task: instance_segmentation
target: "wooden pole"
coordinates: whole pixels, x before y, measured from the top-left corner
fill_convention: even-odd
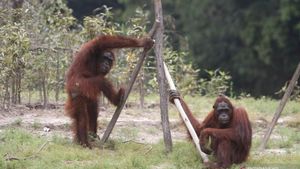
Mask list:
[[[171,152],[172,150],[172,141],[170,129],[169,125],[168,108],[168,100],[166,88],[166,80],[163,65],[163,57],[162,59],[163,51],[163,24],[163,20],[162,7],[161,0],[154,0],[155,16],[156,20],[160,21],[160,25],[155,36],[155,49],[157,72],[157,77],[159,85],[160,101],[161,117],[163,133],[164,140],[166,151],[167,152]]]
[[[185,124],[186,125],[189,132],[193,140],[200,155],[200,156],[203,160],[204,163],[209,162],[209,160],[206,154],[203,152],[201,150],[199,142],[199,139],[193,127],[184,110],[181,104],[179,99],[174,99],[174,102]],[[164,62],[164,67],[166,78],[169,84],[171,90],[176,90],[175,84],[174,83],[169,72],[167,67],[165,63]]]
[[[271,123],[265,135],[259,148],[259,150],[264,150],[272,132],[280,116],[282,111],[286,104],[295,86],[298,79],[299,79],[300,71],[300,63],[299,63],[293,76],[283,97],[275,113]]]
[[[131,91],[134,83],[141,68],[145,59],[146,55],[148,51],[143,50],[143,51],[139,57],[139,59],[135,68],[131,75],[128,87],[127,87],[124,95],[121,101],[121,102],[116,109],[112,118],[106,129],[106,130],[100,142],[101,146],[102,145],[106,142],[110,135],[121,112]],[[160,24],[157,20],[154,24],[148,35],[149,37],[153,38],[154,35]]]

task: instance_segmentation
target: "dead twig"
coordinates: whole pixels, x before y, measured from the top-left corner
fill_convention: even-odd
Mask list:
[[[19,158],[14,157],[10,157],[8,153],[6,153],[6,155],[5,153],[3,157],[6,158],[3,160],[7,161],[20,160]]]
[[[40,148],[38,151],[39,152],[34,153],[36,154],[40,153],[44,148],[50,141],[46,141]]]
[[[143,154],[145,155],[149,153],[153,148],[151,145],[146,152]]]
[[[132,139],[124,141],[121,143],[125,143],[132,142],[138,144],[144,145],[148,145],[147,144],[136,141]]]

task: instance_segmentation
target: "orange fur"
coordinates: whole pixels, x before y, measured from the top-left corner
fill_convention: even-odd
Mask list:
[[[210,163],[210,168],[227,168],[234,163],[238,164],[246,161],[250,151],[252,136],[252,130],[251,126],[246,110],[243,108],[235,108],[232,104],[227,98],[223,96],[219,96],[215,101],[215,105],[223,101],[228,104],[232,112],[231,116],[231,120],[228,125],[222,127],[219,123],[217,119],[216,111],[212,110],[207,116],[201,124],[196,118],[195,118],[185,102],[184,102],[182,98],[178,96],[172,97],[180,99],[182,105],[198,136],[200,136],[200,146],[203,151],[208,154],[212,153],[216,157],[217,163]],[[209,137],[211,138],[211,147],[212,151],[205,148]]]
[[[118,105],[124,92],[123,87],[117,91],[115,90],[111,82],[105,77],[106,73],[101,72],[99,68],[103,62],[102,54],[115,48],[134,47],[143,47],[148,48],[153,45],[153,41],[147,38],[141,39],[119,36],[105,36],[100,36],[82,45],[79,51],[75,56],[71,65],[66,75],[66,89],[68,96],[65,107],[66,113],[72,120],[72,125],[74,136],[76,141],[85,146],[91,147],[88,141],[88,131],[95,135],[97,131],[98,103],[98,98],[101,92],[115,105]]]

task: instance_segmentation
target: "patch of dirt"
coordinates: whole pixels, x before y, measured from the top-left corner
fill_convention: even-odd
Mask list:
[[[19,105],[11,107],[9,111],[0,110],[0,131],[5,128],[10,127],[15,127],[24,128],[32,133],[43,136],[49,137],[56,135],[66,137],[72,139],[72,133],[70,129],[71,119],[65,115],[63,105],[59,104],[55,105],[55,109],[37,109],[30,107],[27,105]],[[125,107],[121,113],[121,114],[110,137],[112,139],[132,140],[145,143],[156,143],[163,139],[162,127],[161,126],[160,111],[158,105],[149,104],[144,110],[139,109],[138,106],[132,105]],[[107,125],[111,119],[115,108],[112,106],[106,109],[101,106],[98,119],[98,135],[101,137],[104,133]],[[187,138],[186,131],[179,117],[176,119],[170,119],[171,134],[173,139],[182,140]]]

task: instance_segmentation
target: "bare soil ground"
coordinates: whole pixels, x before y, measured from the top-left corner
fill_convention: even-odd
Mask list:
[[[9,111],[0,110],[0,132],[5,128],[13,126],[16,127],[24,128],[34,134],[49,137],[56,135],[66,137],[72,139],[72,134],[70,129],[71,119],[65,115],[64,111],[63,104],[58,104],[55,109],[31,109],[23,105],[12,106]],[[159,107],[154,105],[148,105],[144,110],[140,109],[136,106],[132,106],[129,108],[124,108],[110,137],[113,139],[132,140],[145,143],[156,143],[163,138],[163,134],[161,128],[161,123]],[[109,105],[107,109],[101,106],[98,119],[98,135],[101,137],[105,130],[107,125],[111,119],[115,108]],[[187,138],[186,131],[179,117],[176,119],[170,119],[170,125],[172,132],[172,139],[183,139]]]

